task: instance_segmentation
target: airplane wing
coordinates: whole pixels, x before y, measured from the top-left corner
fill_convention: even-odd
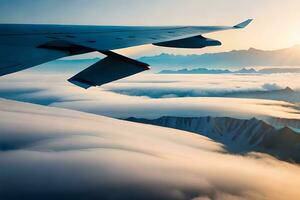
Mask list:
[[[153,44],[159,46],[181,48],[201,48],[211,46],[222,45],[219,41],[206,38],[202,35],[212,32],[245,28],[252,20],[250,19],[234,26],[184,26],[162,27],[153,27],[99,26],[45,25],[0,24],[0,76],[12,73],[63,57],[97,51],[104,53],[107,57],[71,78],[69,81],[85,88],[92,86],[97,86],[149,69],[147,64],[139,62],[112,52],[111,50],[147,44]]]
[[[148,64],[137,61],[115,53],[110,51],[102,51],[102,53],[107,55],[107,57],[94,64],[71,78],[68,81],[76,85],[86,89],[92,86],[96,86],[111,82],[140,72],[150,69]]]

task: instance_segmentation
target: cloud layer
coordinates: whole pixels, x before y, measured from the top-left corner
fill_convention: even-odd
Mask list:
[[[300,101],[300,92],[299,94],[300,85],[298,82],[290,81],[300,78],[300,74],[272,74],[268,75],[250,74],[205,74],[199,75],[177,74],[150,74],[146,75],[143,75],[133,78],[128,79],[118,83],[112,83],[104,87],[116,92],[127,95],[136,96],[145,96],[153,98],[185,97],[218,97],[237,96],[249,93],[252,94],[255,92],[263,92],[270,93],[290,87],[298,94],[291,97],[286,96],[284,100],[294,102]]]
[[[84,113],[62,109],[32,105],[4,100],[0,100],[0,155],[0,195],[1,199],[127,199],[195,199],[229,200],[234,199],[271,199],[278,200],[299,198],[300,170],[298,166],[279,161],[262,154],[253,154],[242,157],[227,154],[220,144],[215,143],[204,137],[176,130],[132,123]]]
[[[163,116],[211,116],[241,118],[249,118],[256,117],[262,119],[270,117],[294,119],[300,119],[298,108],[296,104],[288,103],[281,101],[250,99],[226,98],[221,97],[185,98],[172,98],[175,96],[170,95],[166,98],[156,99],[140,96],[129,96],[116,93],[110,90],[123,89],[142,92],[145,87],[149,92],[156,92],[168,90],[174,90],[175,95],[183,91],[206,92],[210,91],[215,93],[235,90],[251,90],[255,89],[266,90],[285,86],[282,76],[274,77],[265,80],[259,76],[248,77],[224,76],[214,76],[214,81],[205,76],[180,76],[174,75],[170,76],[152,75],[141,75],[103,86],[86,90],[77,87],[71,84],[66,81],[70,75],[61,74],[61,75],[30,73],[19,73],[14,75],[1,78],[0,85],[0,97],[9,98],[16,100],[66,108],[119,118],[135,117],[152,118],[157,118]],[[291,83],[296,87],[297,83],[296,81]],[[269,80],[272,84],[267,84]]]

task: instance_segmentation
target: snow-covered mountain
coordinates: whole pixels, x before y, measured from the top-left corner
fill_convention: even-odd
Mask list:
[[[239,70],[218,69],[197,68],[189,69],[185,68],[184,69],[174,70],[163,70],[157,73],[160,74],[247,74],[258,73],[260,72],[252,68],[248,69],[247,68],[243,68]]]
[[[246,153],[250,151],[258,151],[268,153],[281,159],[298,162],[300,162],[300,134],[287,127],[277,129],[261,120],[254,118],[247,120],[238,119],[226,117],[163,117],[151,120],[145,119],[130,118],[126,120],[162,126],[188,131],[200,134],[210,138],[225,145],[225,146],[230,152],[239,153]]]
[[[160,74],[269,74],[292,73],[300,73],[300,68],[289,68],[285,67],[281,68],[266,68],[257,70],[253,68],[245,68],[244,66],[244,68],[236,70],[222,69],[218,69],[198,68],[194,68],[190,69],[186,68],[177,70],[163,70],[157,73]]]

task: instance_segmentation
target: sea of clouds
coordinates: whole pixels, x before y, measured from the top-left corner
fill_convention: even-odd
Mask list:
[[[143,74],[105,85],[101,87],[93,88],[86,90],[71,84],[66,80],[72,75],[68,74],[48,74],[22,72],[0,78],[0,97],[5,98],[39,104],[72,109],[102,115],[119,118],[137,117],[148,118],[157,118],[163,116],[193,116],[197,117],[204,116],[229,117],[240,118],[249,118],[256,117],[262,119],[269,117],[296,119],[300,118],[298,108],[298,104],[280,101],[253,99],[224,98],[221,94],[227,91],[233,92],[262,91],[272,91],[287,87],[291,87],[297,89],[300,85],[295,81],[288,81],[292,78],[278,75],[256,76],[215,75],[213,76],[167,75]],[[216,94],[215,96],[203,97],[176,97],[180,94],[191,91],[196,94],[205,93]],[[148,97],[158,93],[165,94],[164,98],[154,98]],[[127,95],[131,92],[136,94]]]
[[[66,82],[73,74],[66,73],[42,73],[38,71],[25,71],[0,78],[0,97],[12,100],[0,99],[0,199],[10,200],[25,199],[73,199],[149,199],[238,200],[250,200],[271,199],[278,200],[299,198],[300,172],[299,166],[284,162],[263,154],[252,153],[245,155],[230,155],[222,145],[202,136],[181,131],[139,124],[108,118],[101,115],[117,118],[139,117],[144,118],[157,118],[163,116],[210,116],[243,118],[248,119],[253,117],[267,119],[271,117],[300,120],[299,105],[291,102],[255,99],[226,98],[222,95],[234,92],[243,93],[260,91],[267,92],[277,91],[289,87],[296,91],[300,88],[297,81],[290,80],[300,78],[288,74],[272,75],[169,75],[141,74],[99,87],[86,90]],[[29,103],[14,102],[10,100],[24,101]]]
[[[204,74],[200,75],[176,74],[147,74],[138,76],[121,81],[117,83],[112,83],[104,87],[116,92],[127,95],[136,96],[146,96],[152,98],[188,97],[221,97],[233,95],[238,96],[240,94],[244,94],[258,92],[269,92],[271,93],[275,91],[282,90],[288,87],[299,93],[300,88],[300,83],[296,80],[300,78],[300,74],[269,74],[267,75],[259,74]],[[300,101],[300,94],[298,94],[296,101]],[[286,98],[286,99],[295,102],[295,100]]]
[[[296,199],[300,198],[300,170],[299,166],[280,161],[266,155],[253,153],[244,156],[228,154],[221,145],[201,136],[182,131],[128,122],[90,114],[58,108],[41,106],[0,99],[0,106],[0,167],[0,199],[10,200],[25,199],[53,199],[57,200],[64,199],[137,199],[152,200],[165,199],[184,200],[188,199],[199,200],[258,200],[271,199],[275,200]]]

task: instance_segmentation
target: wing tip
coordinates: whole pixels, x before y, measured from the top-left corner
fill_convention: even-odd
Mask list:
[[[249,19],[245,21],[238,24],[234,26],[234,28],[241,29],[247,27],[253,20],[254,19]]]
[[[147,64],[143,66],[146,72],[146,70],[151,70],[151,69],[150,65]]]

